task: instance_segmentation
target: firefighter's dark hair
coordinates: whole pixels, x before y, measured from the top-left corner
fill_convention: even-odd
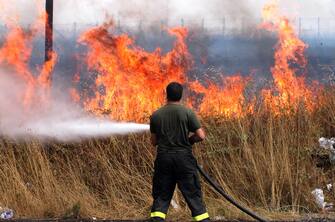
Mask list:
[[[183,88],[181,84],[177,82],[170,82],[166,88],[167,100],[169,101],[176,102],[181,100],[183,92]]]

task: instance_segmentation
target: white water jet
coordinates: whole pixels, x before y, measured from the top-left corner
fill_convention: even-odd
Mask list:
[[[62,90],[52,98],[50,98],[50,103],[46,108],[42,103],[32,106],[27,112],[22,105],[22,99],[25,92],[24,83],[12,73],[5,70],[0,70],[1,75],[0,84],[0,136],[5,136],[17,139],[27,139],[31,138],[48,139],[55,139],[61,141],[70,141],[88,138],[96,138],[107,137],[113,135],[122,135],[130,133],[135,133],[149,130],[149,126],[145,124],[128,123],[111,121],[110,119],[96,117],[88,114],[81,108],[77,105],[72,103],[64,98],[62,94],[64,94]]]
[[[113,122],[108,120],[89,118],[82,118],[75,119],[53,120],[42,120],[30,123],[26,123],[18,128],[11,129],[10,135],[17,137],[30,137],[28,136],[43,138],[52,138],[63,141],[75,140],[79,139],[90,138],[94,138],[107,137],[113,135],[122,135],[132,133],[136,133],[145,131],[149,130],[149,125],[145,124],[127,123],[123,123]]]

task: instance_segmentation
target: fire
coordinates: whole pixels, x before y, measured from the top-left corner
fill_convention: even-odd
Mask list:
[[[245,103],[244,91],[247,83],[248,83],[248,79],[238,75],[235,76],[227,77],[222,78],[222,87],[218,87],[217,83],[209,82],[207,87],[205,87],[197,81],[190,83],[190,87],[194,92],[199,93],[204,95],[200,103],[199,108],[199,113],[203,116],[214,116],[237,117],[242,117],[245,113],[244,105]]]
[[[42,102],[46,103],[48,102],[50,97],[51,81],[51,74],[53,70],[57,60],[57,55],[55,52],[51,52],[50,60],[46,61],[43,65],[42,70],[41,68],[40,74],[37,78],[37,82],[40,88],[40,90],[42,90],[41,96]]]
[[[29,44],[33,36],[24,32],[22,28],[16,25],[12,24],[7,24],[8,28],[10,29],[9,33],[6,37],[3,45],[0,50],[0,64],[6,64],[12,67],[19,76],[25,81],[26,85],[26,90],[23,100],[23,104],[26,106],[30,104],[31,102],[33,90],[36,84],[35,79],[32,74],[29,70],[28,66],[28,62],[31,55],[32,48],[30,44]]]
[[[170,52],[162,54],[160,47],[152,52],[148,52],[138,46],[135,45],[133,40],[126,34],[116,35],[112,35],[113,23],[107,23],[102,26],[94,28],[82,34],[79,40],[79,42],[87,45],[89,50],[86,59],[90,71],[95,70],[99,74],[95,81],[96,89],[94,98],[87,98],[85,104],[86,109],[98,114],[102,112],[107,113],[113,120],[133,120],[140,121],[149,116],[152,112],[163,104],[165,100],[164,94],[164,90],[167,84],[172,81],[177,81],[183,83],[187,80],[186,75],[191,63],[191,57],[187,49],[185,41],[188,31],[184,28],[177,28],[169,29],[168,33],[176,38],[174,46]]]
[[[69,90],[70,98],[71,96],[72,101],[76,103],[80,103],[82,95],[80,95],[80,94],[76,88],[75,87],[71,87]],[[76,73],[74,76],[72,81],[74,85],[78,85],[80,81],[80,73]]]
[[[94,71],[98,73],[95,83],[95,94],[93,98],[85,98],[85,108],[98,114],[107,113],[113,119],[143,121],[164,102],[164,88],[171,81],[178,81],[186,84],[195,95],[199,95],[201,99],[188,98],[190,104],[195,105],[201,115],[208,116],[240,117],[248,113],[252,114],[256,95],[248,102],[244,95],[245,88],[250,77],[245,78],[239,75],[222,78],[221,84],[205,80],[206,84],[198,82],[187,82],[187,73],[192,62],[186,43],[187,33],[186,28],[175,28],[169,30],[169,34],[175,36],[176,40],[173,48],[169,53],[162,55],[160,47],[152,52],[148,52],[134,44],[133,40],[127,34],[113,35],[113,23],[107,23],[100,27],[96,27],[82,34],[78,41],[87,45],[89,50],[86,59],[89,71]],[[271,70],[275,84],[269,89],[262,89],[262,96],[266,105],[277,114],[285,113],[290,110],[295,109],[302,103],[311,111],[314,107],[312,87],[306,85],[304,76],[297,76],[306,69],[307,61],[304,55],[307,46],[297,35],[292,25],[288,19],[280,14],[275,1],[264,6],[263,15],[264,21],[263,28],[278,33],[278,40],[274,57],[275,62]],[[71,93],[76,101],[81,100],[76,92],[72,90]]]
[[[88,46],[88,52],[86,59],[88,70],[97,72],[97,77],[95,81],[95,94],[93,98],[81,98],[75,90],[70,91],[76,101],[84,101],[86,109],[97,114],[106,113],[114,120],[128,120],[143,121],[164,102],[164,88],[171,81],[178,81],[187,85],[193,94],[200,96],[200,100],[194,97],[188,98],[189,104],[195,105],[201,115],[208,116],[240,117],[248,113],[252,113],[255,106],[256,95],[252,95],[251,100],[245,98],[244,93],[247,83],[251,78],[238,75],[222,78],[221,84],[206,80],[204,85],[199,82],[188,82],[187,72],[192,64],[192,59],[185,42],[188,31],[184,28],[175,28],[167,31],[176,38],[173,49],[164,55],[159,48],[152,52],[148,52],[136,45],[133,40],[127,34],[113,35],[113,23],[106,23],[100,27],[96,27],[83,33],[78,41]],[[278,115],[288,113],[291,109],[296,110],[302,103],[310,112],[315,107],[314,91],[306,82],[304,76],[307,64],[305,53],[307,46],[297,35],[292,24],[287,17],[281,15],[276,1],[273,1],[265,6],[262,13],[264,21],[262,27],[270,31],[276,32],[278,36],[278,42],[275,48],[274,64],[271,70],[274,81],[274,85],[262,90],[262,97],[263,101],[271,111]]]
[[[56,53],[52,52],[52,59],[43,64],[40,71],[40,75],[36,77],[30,69],[28,64],[31,57],[32,49],[32,40],[42,31],[41,26],[46,18],[46,13],[42,13],[28,31],[24,30],[16,21],[5,19],[6,25],[9,31],[0,49],[0,64],[2,67],[11,68],[25,84],[25,88],[22,97],[22,105],[28,111],[32,105],[41,105],[41,102],[47,102],[49,91],[51,84],[51,74],[57,59]]]
[[[312,110],[314,106],[313,93],[312,89],[306,84],[304,76],[297,76],[298,71],[304,71],[307,65],[307,61],[304,53],[307,46],[301,39],[299,39],[293,27],[288,18],[280,15],[278,8],[277,1],[273,1],[265,6],[262,13],[264,21],[263,27],[268,30],[277,32],[279,38],[274,56],[275,63],[271,70],[274,79],[275,87],[274,89],[267,90],[263,90],[263,96],[266,102],[271,108],[274,111],[278,114],[286,110],[296,109],[298,105],[303,103],[308,110]],[[278,92],[278,95],[273,95],[274,90]]]
[[[115,35],[113,23],[109,22],[84,32],[77,41],[87,46],[88,50],[85,59],[88,71],[97,75],[94,82],[93,93],[80,94],[74,89],[70,89],[70,93],[76,102],[83,102],[85,109],[98,115],[107,114],[114,120],[145,121],[153,111],[160,107],[165,102],[164,91],[167,84],[172,81],[176,81],[186,84],[192,93],[201,97],[198,101],[193,97],[187,99],[193,99],[190,104],[194,105],[202,116],[240,117],[253,110],[254,104],[248,102],[244,95],[245,89],[250,77],[245,78],[239,75],[224,77],[220,83],[204,80],[205,84],[198,82],[188,82],[187,73],[192,66],[193,62],[186,43],[189,31],[185,28],[172,28],[167,30],[168,34],[174,37],[175,41],[171,50],[165,54],[160,47],[150,53],[136,45],[133,39],[126,34]],[[307,65],[307,61],[304,55],[307,46],[297,35],[289,19],[281,15],[276,0],[264,7],[262,14],[264,21],[262,28],[278,33],[278,42],[275,48],[274,64],[271,70],[275,85],[268,89],[262,89],[262,95],[265,103],[275,114],[280,114],[285,110],[296,109],[302,102],[308,110],[313,110],[314,104],[314,91],[306,82],[303,75]],[[41,32],[47,14],[42,13],[28,32],[20,27],[16,21],[6,21],[9,32],[0,49],[0,64],[12,68],[15,72],[25,83],[25,91],[21,102],[26,108],[41,103],[48,103],[51,85],[51,74],[57,60],[57,54],[53,52],[50,60],[43,64],[39,69],[39,75],[34,75],[28,64],[32,51],[32,39]],[[80,81],[79,72],[76,76],[76,82]]]

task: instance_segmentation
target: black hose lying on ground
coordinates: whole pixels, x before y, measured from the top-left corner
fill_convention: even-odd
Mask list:
[[[267,222],[267,220],[262,218],[250,210],[242,206],[231,197],[215,182],[202,168],[202,167],[197,164],[197,167],[200,173],[211,186],[218,192],[227,200],[239,209],[250,216],[259,221],[263,222]]]

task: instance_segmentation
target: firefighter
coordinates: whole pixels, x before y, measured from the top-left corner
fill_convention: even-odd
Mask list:
[[[153,204],[151,210],[150,221],[164,221],[175,189],[176,183],[186,201],[186,202],[192,213],[193,220],[206,222],[210,220],[203,201],[199,177],[196,166],[197,164],[192,152],[192,144],[200,142],[206,137],[198,119],[193,111],[183,106],[180,102],[182,97],[183,89],[182,85],[176,82],[171,82],[166,89],[167,103],[159,109],[153,113],[150,119],[150,123],[151,141],[154,146],[157,146],[157,154],[154,166],[153,187],[152,191],[153,199]]]

